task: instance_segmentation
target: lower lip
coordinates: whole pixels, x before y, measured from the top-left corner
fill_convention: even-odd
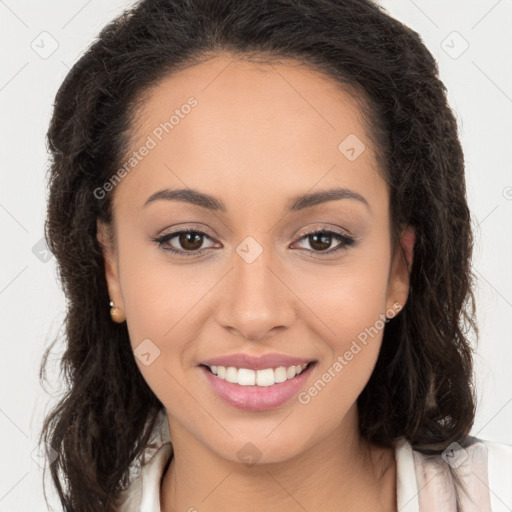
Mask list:
[[[276,408],[286,402],[297,393],[304,385],[310,374],[315,363],[311,363],[307,368],[293,378],[271,386],[244,386],[226,381],[217,377],[206,368],[202,366],[199,367],[205,376],[215,393],[226,402],[230,405],[236,408],[251,411],[261,411]]]

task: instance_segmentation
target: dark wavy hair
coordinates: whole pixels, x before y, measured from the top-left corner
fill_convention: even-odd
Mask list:
[[[115,511],[116,496],[129,482],[129,466],[141,456],[162,406],[143,378],[134,360],[126,325],[111,322],[102,250],[97,240],[97,220],[112,223],[111,194],[97,200],[93,191],[104,184],[125,159],[145,94],[165,76],[223,53],[235,58],[273,63],[290,58],[332,78],[358,102],[370,138],[379,157],[380,170],[390,186],[392,242],[396,246],[401,227],[415,226],[416,235],[408,301],[402,311],[385,326],[381,351],[372,376],[357,400],[361,435],[372,443],[389,448],[401,435],[423,454],[440,454],[453,440],[466,447],[475,412],[471,334],[478,334],[470,263],[473,241],[465,189],[464,161],[455,118],[447,102],[445,85],[439,80],[437,64],[417,33],[388,15],[383,8],[369,0],[144,0],[109,23],[69,72],[58,91],[47,139],[51,158],[46,233],[47,242],[58,263],[59,275],[67,301],[65,348],[61,363],[66,382],[65,394],[46,417],[40,438],[60,454],[49,470],[65,511]],[[41,379],[45,378],[49,347],[41,364]]]

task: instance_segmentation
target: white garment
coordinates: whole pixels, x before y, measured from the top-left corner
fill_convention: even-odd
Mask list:
[[[479,439],[473,444],[465,449],[455,449],[444,458],[440,455],[428,456],[413,450],[409,442],[402,438],[395,444],[395,452],[397,476],[397,503],[399,512],[512,512],[512,446]],[[142,467],[135,471],[129,487],[120,494],[119,512],[160,512],[160,485],[165,468],[172,454],[166,413],[165,409],[160,415],[151,439],[145,452]],[[454,484],[447,459],[455,471],[469,494],[459,493],[460,509],[457,511]]]

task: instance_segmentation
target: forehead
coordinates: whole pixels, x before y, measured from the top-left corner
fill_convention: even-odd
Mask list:
[[[382,194],[385,184],[380,178],[375,149],[368,138],[358,101],[331,79],[295,61],[282,61],[270,63],[252,63],[224,55],[184,69],[161,80],[145,97],[134,123],[131,150],[136,151],[145,145],[151,147],[136,164],[118,188],[126,188],[129,194],[147,197],[166,184],[170,187],[194,188],[220,196],[240,200],[240,194],[246,195],[247,204],[264,196],[282,202],[282,196],[292,197],[310,190],[341,186],[353,189],[365,196]]]

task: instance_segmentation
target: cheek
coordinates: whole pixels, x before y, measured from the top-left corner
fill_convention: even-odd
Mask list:
[[[316,418],[310,429],[309,443],[322,438],[338,426],[357,399],[371,376],[379,355],[385,323],[385,279],[378,270],[370,273],[366,267],[365,279],[352,275],[347,275],[343,284],[317,298],[321,319],[330,329],[322,329],[322,336],[318,351],[326,355],[317,365],[309,385],[297,395],[298,407],[305,418]]]
[[[162,341],[173,336],[175,332],[181,328],[182,322],[186,323],[190,312],[194,305],[207,292],[208,276],[203,272],[199,272],[192,265],[180,264],[173,264],[171,259],[150,242],[142,237],[140,228],[121,225],[118,232],[120,280],[122,294],[132,346],[136,346],[142,340],[146,338]]]
[[[306,305],[317,315],[319,322],[326,326],[321,331],[333,352],[344,351],[345,346],[367,328],[371,328],[385,312],[388,292],[389,259],[382,256],[387,250],[380,247],[370,247],[347,256],[340,265],[299,272],[291,286],[303,300]]]

